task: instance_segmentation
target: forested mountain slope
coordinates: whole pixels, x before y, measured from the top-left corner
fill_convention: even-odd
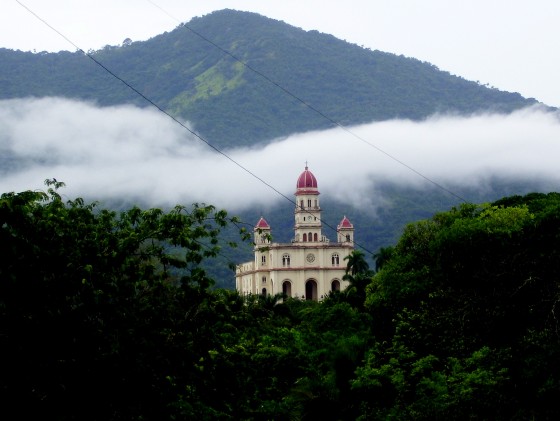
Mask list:
[[[470,113],[483,110],[508,112],[537,102],[533,99],[525,99],[521,95],[492,89],[440,70],[432,64],[385,52],[368,50],[316,31],[307,31],[253,13],[223,10],[193,20],[171,31],[142,42],[125,42],[121,47],[109,46],[91,53],[93,58],[168,112],[192,123],[197,131],[215,146],[226,147],[254,144],[298,132],[328,128],[335,122],[346,125],[396,118],[421,119],[437,112]],[[81,52],[35,53],[0,49],[0,99],[34,96],[59,96],[92,100],[102,105],[129,103],[147,106],[147,102]]]

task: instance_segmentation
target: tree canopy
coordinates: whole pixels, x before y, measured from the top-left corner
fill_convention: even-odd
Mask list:
[[[169,210],[133,208],[117,213],[77,199],[64,201],[58,190],[63,185],[53,179],[45,192],[4,193],[0,198],[0,334],[3,410],[18,417],[69,420],[229,419],[233,420],[448,419],[556,419],[559,413],[560,349],[556,311],[560,296],[560,193],[508,197],[488,205],[467,204],[408,225],[396,245],[375,255],[383,261],[376,272],[370,270],[367,256],[355,251],[347,261],[347,274],[353,282],[346,291],[334,292],[320,303],[278,296],[241,296],[235,291],[217,288],[202,267],[206,260],[220,252],[221,230],[240,221],[210,206],[177,207]]]

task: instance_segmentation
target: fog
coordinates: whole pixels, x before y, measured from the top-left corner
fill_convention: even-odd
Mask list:
[[[317,178],[322,196],[351,202],[357,206],[377,207],[384,204],[386,199],[375,194],[377,184],[389,182],[419,189],[436,184],[452,190],[457,187],[482,188],[494,177],[545,181],[552,186],[559,183],[558,159],[560,155],[560,121],[558,115],[538,108],[525,109],[509,115],[484,114],[467,117],[438,115],[421,122],[398,120],[294,135],[260,147],[228,150],[222,156],[165,115],[152,109],[142,109],[131,106],[99,107],[94,104],[57,98],[0,100],[0,192],[45,189],[44,180],[52,177],[67,184],[62,193],[69,198],[82,197],[103,202],[132,202],[150,206],[169,206],[177,204],[205,203],[236,211],[292,199],[297,178],[307,163]]]

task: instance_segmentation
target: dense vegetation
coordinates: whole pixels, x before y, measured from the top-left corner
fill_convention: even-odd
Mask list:
[[[421,119],[438,112],[472,113],[485,110],[508,112],[536,103],[534,99],[526,99],[517,93],[502,92],[449,74],[428,63],[380,51],[372,51],[315,31],[307,31],[253,13],[224,10],[204,16],[144,42],[127,42],[120,46],[90,52],[93,58],[173,115],[190,122],[210,143],[223,147],[250,145],[295,133],[332,127],[334,121],[346,125],[397,118]],[[129,103],[147,106],[145,101],[80,52],[34,53],[0,49],[0,99],[28,97],[59,96],[92,100],[102,105]],[[319,110],[320,114],[302,103]]]
[[[211,207],[176,208],[168,212],[133,207],[120,213],[100,209],[79,199],[64,202],[53,180],[46,192],[5,193],[0,197],[0,334],[3,410],[17,417],[67,420],[168,419],[324,419],[328,420],[367,419],[555,419],[559,416],[560,346],[556,310],[560,297],[560,193],[508,197],[488,205],[467,204],[407,226],[396,245],[377,252],[375,273],[364,254],[356,251],[347,262],[350,288],[319,303],[268,296],[241,297],[234,291],[211,288],[212,282],[200,265],[208,258],[220,253],[220,230],[239,221]]]

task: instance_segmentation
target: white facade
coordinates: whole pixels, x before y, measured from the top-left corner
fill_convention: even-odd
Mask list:
[[[354,249],[354,227],[345,216],[337,227],[337,242],[331,242],[322,232],[321,211],[316,177],[305,166],[304,172],[299,176],[296,187],[295,200],[296,204],[295,213],[294,237],[290,243],[276,243],[271,241],[271,228],[264,218],[260,219],[254,229],[254,260],[238,265],[236,271],[236,289],[243,294],[272,294],[283,293],[288,296],[311,300],[320,300],[333,290],[343,290],[348,284],[342,278],[345,273],[346,263],[345,259]]]

